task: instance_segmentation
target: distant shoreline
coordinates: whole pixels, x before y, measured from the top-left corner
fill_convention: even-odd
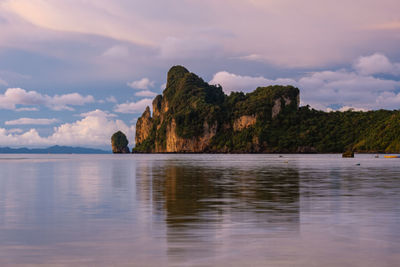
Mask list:
[[[0,147],[0,154],[110,154],[113,152],[104,150],[91,148],[80,147],[58,146],[51,146],[53,147],[43,148],[34,148],[32,149],[24,147],[20,148]]]
[[[276,152],[159,152],[155,153],[149,152],[133,152],[128,154],[208,154],[212,155],[216,154],[229,155],[238,155],[251,154],[272,155],[312,155],[321,154],[325,155],[334,154],[341,154],[339,155],[343,154],[339,152],[314,152],[304,153]],[[400,154],[400,153],[384,152],[355,152],[355,154],[381,154],[379,155],[388,154]]]

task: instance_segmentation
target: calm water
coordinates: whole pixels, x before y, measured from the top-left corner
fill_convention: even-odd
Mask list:
[[[343,159],[338,155],[279,155],[0,155],[0,265],[71,265],[173,266],[400,266],[400,159],[375,159],[373,155],[358,155],[353,159]]]

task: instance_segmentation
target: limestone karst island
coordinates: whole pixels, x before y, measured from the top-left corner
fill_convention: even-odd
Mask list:
[[[363,112],[359,111],[333,112],[318,111],[307,106],[300,107],[300,90],[292,86],[277,86],[259,87],[250,93],[232,92],[229,96],[225,94],[220,86],[211,85],[182,66],[173,66],[168,73],[166,88],[162,94],[154,98],[152,105],[152,113],[148,106],[137,122],[136,127],[135,146],[132,150],[133,153],[314,153],[369,152],[400,153],[400,112],[385,110]],[[119,131],[112,137],[113,153],[129,153],[127,137]]]

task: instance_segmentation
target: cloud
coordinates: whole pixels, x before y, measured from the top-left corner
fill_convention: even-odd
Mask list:
[[[400,106],[400,81],[388,79],[378,78],[371,75],[366,75],[366,73],[382,73],[383,67],[373,69],[368,63],[371,62],[362,60],[362,65],[358,64],[360,61],[353,66],[359,71],[350,70],[322,71],[309,73],[297,79],[293,79],[287,78],[271,80],[264,77],[257,77],[243,76],[227,72],[217,72],[209,83],[222,85],[225,92],[238,91],[248,92],[253,90],[259,86],[265,86],[277,84],[284,85],[292,85],[298,87],[300,90],[301,101],[302,105],[308,104],[315,108],[325,110],[334,106],[339,106],[338,109],[345,110],[351,108],[358,110],[367,110],[384,108],[387,109],[398,109]],[[371,61],[375,60],[373,56]],[[391,63],[392,67],[396,65]],[[361,74],[359,70],[363,70]]]
[[[136,93],[135,92],[135,96],[144,97],[153,97],[157,96],[157,93],[147,90],[142,90],[144,91],[140,91]]]
[[[214,57],[222,53],[223,48],[221,44],[219,44],[217,40],[214,40],[206,36],[192,36],[190,37],[181,38],[171,37],[167,37],[162,43],[160,49],[160,54],[161,58],[170,59],[200,58],[207,57]]]
[[[8,88],[4,94],[0,94],[0,109],[5,109],[21,111],[31,111],[37,109],[34,107],[26,107],[18,108],[17,105],[40,106],[45,106],[53,110],[73,110],[72,106],[81,106],[87,103],[91,103],[95,101],[92,95],[84,96],[77,93],[50,96],[41,94],[35,91],[27,91],[23,89],[19,88]]]
[[[70,94],[58,95],[48,98],[48,96],[44,96],[48,99],[47,102],[49,107],[54,110],[74,110],[68,106],[71,105],[76,105],[81,106],[87,103],[91,103],[95,102],[93,96],[83,96],[77,93],[72,93]]]
[[[106,51],[101,55],[108,58],[112,58],[119,59],[127,57],[130,55],[129,50],[126,46],[120,45],[114,45],[106,50]]]
[[[386,29],[399,30],[398,16],[400,7],[395,0],[381,0],[378,5],[373,1],[364,1],[362,5],[355,1],[326,1],[306,0],[294,2],[289,0],[273,1],[252,0],[234,1],[217,1],[213,0],[193,1],[184,1],[180,0],[143,2],[120,0],[80,0],[58,1],[30,0],[4,0],[1,5],[2,11],[10,17],[27,22],[22,30],[16,32],[14,24],[5,26],[8,30],[5,40],[9,40],[8,36],[14,36],[19,41],[24,34],[30,35],[26,25],[35,25],[36,31],[43,30],[65,36],[70,35],[72,39],[79,35],[93,35],[145,46],[155,48],[164,59],[199,58],[220,55],[230,58],[234,56],[286,66],[323,66],[345,62],[357,56],[359,52],[378,51],[398,54],[398,35]],[[109,46],[103,54],[120,57],[127,54],[122,46]]]
[[[144,112],[145,108],[152,105],[152,99],[146,98],[135,102],[129,102],[121,104],[116,105],[116,106],[114,109],[115,112],[131,114]]]
[[[213,78],[210,82],[210,84],[219,84],[223,86],[223,90],[228,94],[233,91],[237,91],[250,92],[257,88],[257,87],[273,85],[279,84],[280,85],[291,85],[297,83],[292,79],[283,79],[271,80],[260,76],[258,77],[244,76],[238,75],[224,71],[222,71],[215,74]]]
[[[346,111],[364,111],[362,112],[368,111],[368,109],[355,107],[351,106],[342,106],[342,107],[338,109],[326,108],[327,113],[328,112],[337,111],[345,112]]]
[[[0,146],[22,147],[23,146],[35,146],[52,145],[52,143],[51,142],[47,142],[46,138],[40,137],[36,129],[31,129],[28,131],[22,133],[14,132],[10,132],[9,130],[2,128],[0,128]]]
[[[84,118],[71,123],[66,123],[54,128],[52,134],[47,137],[41,137],[36,129],[31,129],[25,132],[9,130],[0,127],[0,146],[4,146],[19,147],[23,146],[36,147],[41,147],[55,145],[80,146],[91,147],[110,148],[110,139],[113,133],[119,130],[123,131],[131,142],[132,146],[134,139],[135,127],[126,125],[123,121],[111,119],[113,116],[107,112],[99,110],[96,110],[85,114],[81,114]]]
[[[385,55],[378,53],[369,56],[361,57],[358,59],[354,65],[354,67],[359,73],[364,75],[381,74],[387,74],[400,75],[400,63],[392,63]]]
[[[84,118],[72,123],[67,123],[54,128],[54,133],[47,139],[55,144],[74,145],[96,147],[109,147],[112,134],[119,130],[125,133],[132,144],[134,137],[134,126],[128,126],[121,120],[113,120],[114,115],[96,109],[95,111],[83,114]]]
[[[374,25],[372,25],[371,29],[388,30],[396,30],[400,29],[400,21],[398,20],[394,20],[396,21],[392,21],[378,24]]]
[[[354,111],[364,111],[362,112],[368,111],[368,110],[364,108],[352,107],[348,106],[344,106],[340,108],[339,111],[343,112],[351,110]]]
[[[7,133],[22,133],[25,132],[21,129],[17,128],[13,128],[11,129],[7,129]]]
[[[134,89],[146,90],[150,88],[148,87],[153,87],[155,83],[154,81],[151,81],[147,78],[143,78],[140,80],[127,83],[128,86]]]
[[[152,41],[145,35],[146,31],[150,31],[150,27],[155,26],[150,22],[146,25],[135,16],[128,16],[130,11],[122,9],[121,0],[116,4],[101,0],[94,1],[71,0],[67,2],[61,1],[25,0],[6,0],[1,3],[1,7],[7,11],[15,14],[32,24],[38,27],[50,30],[62,32],[70,32],[84,34],[92,34],[112,38],[118,40],[124,40],[143,45],[152,45]],[[131,27],[131,25],[140,25],[140,27]]]
[[[8,84],[4,79],[0,78],[0,85],[7,86],[8,86]]]
[[[309,104],[318,108],[327,107],[332,104],[339,104],[343,106],[357,107],[367,109],[372,109],[387,108],[392,109],[397,106],[384,101],[378,101],[378,98],[385,97],[385,93],[390,92],[394,92],[400,88],[400,81],[382,79],[371,76],[362,75],[355,72],[343,70],[338,71],[325,71],[312,73],[299,79],[295,85],[302,89],[302,103]]]
[[[18,108],[14,110],[20,112],[25,111],[37,111],[40,109],[33,107],[24,107],[22,108]]]
[[[89,111],[91,112],[82,113],[78,116],[85,117],[103,117],[108,118],[117,117],[117,115],[115,114],[113,114],[107,111],[103,111],[99,109],[95,109],[97,110]]]
[[[34,118],[19,118],[21,119],[7,121],[6,120],[5,125],[48,125],[56,123],[60,120],[56,119],[50,119],[38,118],[40,119]]]
[[[109,96],[111,97],[107,97],[106,100],[108,102],[113,103],[117,103],[117,99],[113,96]]]

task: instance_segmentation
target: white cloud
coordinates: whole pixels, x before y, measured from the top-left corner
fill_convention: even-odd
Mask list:
[[[124,113],[140,113],[144,112],[144,111],[147,106],[151,106],[152,102],[152,99],[146,98],[135,102],[129,102],[121,104],[116,105],[115,109],[114,110],[115,112]]]
[[[34,118],[19,118],[21,119],[7,121],[6,120],[5,125],[47,125],[56,123],[60,120],[56,119],[50,119],[38,118],[40,119]]]
[[[47,139],[42,137],[41,138],[36,129],[31,129],[28,131],[22,133],[16,132],[10,132],[9,130],[2,128],[0,128],[0,146],[22,147],[23,146],[34,146],[34,147],[46,145],[50,145],[54,144],[46,140]]]
[[[210,84],[218,84],[222,85],[224,91],[228,94],[233,91],[239,91],[248,92],[252,91],[258,87],[262,86],[275,85],[277,84],[282,85],[292,85],[296,83],[293,79],[283,79],[271,80],[260,76],[258,77],[244,76],[238,75],[224,71],[222,71],[215,74],[213,78],[210,82]]]
[[[368,109],[355,107],[351,106],[343,106],[339,109],[335,110],[331,108],[327,108],[326,111],[328,112],[335,111],[339,111],[343,112],[348,111],[364,111],[362,112],[368,111]]]
[[[210,83],[215,84],[221,84],[225,92],[238,91],[248,92],[253,90],[260,86],[266,86],[275,84],[296,86],[300,89],[301,103],[304,105],[308,104],[315,108],[325,110],[332,106],[339,106],[339,109],[343,111],[352,108],[356,110],[365,110],[385,108],[388,109],[400,109],[400,81],[388,79],[379,78],[354,71],[342,69],[335,71],[324,71],[309,73],[297,79],[279,79],[271,80],[264,77],[257,77],[243,76],[226,72],[217,72]],[[367,65],[363,64],[364,68]],[[355,66],[353,68],[360,68]]]
[[[136,91],[135,96],[144,97],[154,97],[158,94],[156,93],[148,90],[144,90],[142,91],[137,92]]]
[[[344,106],[357,107],[367,109],[390,108],[390,109],[397,108],[400,104],[394,105],[391,103],[383,101],[378,101],[378,98],[383,97],[386,92],[394,92],[400,88],[400,82],[398,81],[381,79],[370,76],[365,76],[354,72],[343,70],[337,71],[325,71],[312,73],[299,79],[295,85],[299,87],[301,91],[302,104],[309,104],[317,108],[323,109],[333,104],[338,104]]]
[[[110,143],[110,139],[113,133],[120,130],[126,134],[131,143],[134,141],[134,126],[128,126],[121,120],[112,120],[113,115],[107,112],[103,112],[100,110],[95,110],[97,111],[87,113],[81,115],[86,115],[84,118],[73,123],[67,123],[54,128],[54,133],[47,139],[55,144],[72,145],[99,147],[107,147]]]
[[[109,96],[111,97],[107,97],[106,100],[108,102],[113,103],[117,103],[117,99],[113,96]]]
[[[154,86],[155,82],[153,81],[151,81],[147,78],[143,78],[140,80],[127,83],[128,86],[134,89],[146,90]]]
[[[17,105],[40,106],[45,106],[53,110],[73,110],[72,106],[76,105],[81,106],[85,104],[94,102],[93,96],[83,96],[77,93],[50,96],[48,95],[43,95],[35,91],[27,91],[23,89],[19,88],[8,88],[4,94],[0,94],[0,109],[6,109],[22,111],[31,111],[37,109],[34,107],[26,107],[18,108]]]
[[[377,97],[376,102],[377,103],[381,106],[386,107],[397,109],[400,109],[400,93],[399,93],[387,91],[382,93]]]
[[[83,113],[80,114],[81,117],[104,117],[108,118],[117,117],[117,115],[115,114],[113,114],[107,111],[103,111],[99,109],[94,110],[89,112]]]
[[[82,114],[83,118],[72,123],[66,123],[54,128],[52,134],[47,137],[41,137],[36,129],[31,129],[25,132],[9,130],[0,127],[0,146],[22,147],[20,146],[39,147],[57,145],[59,145],[93,147],[110,148],[110,139],[113,133],[119,130],[123,131],[126,134],[132,145],[134,140],[135,127],[126,125],[122,120],[113,120],[112,115],[107,112],[99,110],[95,110],[95,111]]]
[[[369,56],[361,57],[358,59],[354,65],[354,67],[359,73],[364,75],[383,74],[387,74],[400,75],[400,63],[392,63],[385,55],[378,53]]]
[[[94,97],[89,95],[87,96],[83,96],[77,93],[70,93],[72,94],[57,95],[50,97],[46,96],[47,100],[47,104],[51,109],[56,110],[74,110],[68,105],[74,105],[81,106],[87,103],[91,103],[95,102]]]

